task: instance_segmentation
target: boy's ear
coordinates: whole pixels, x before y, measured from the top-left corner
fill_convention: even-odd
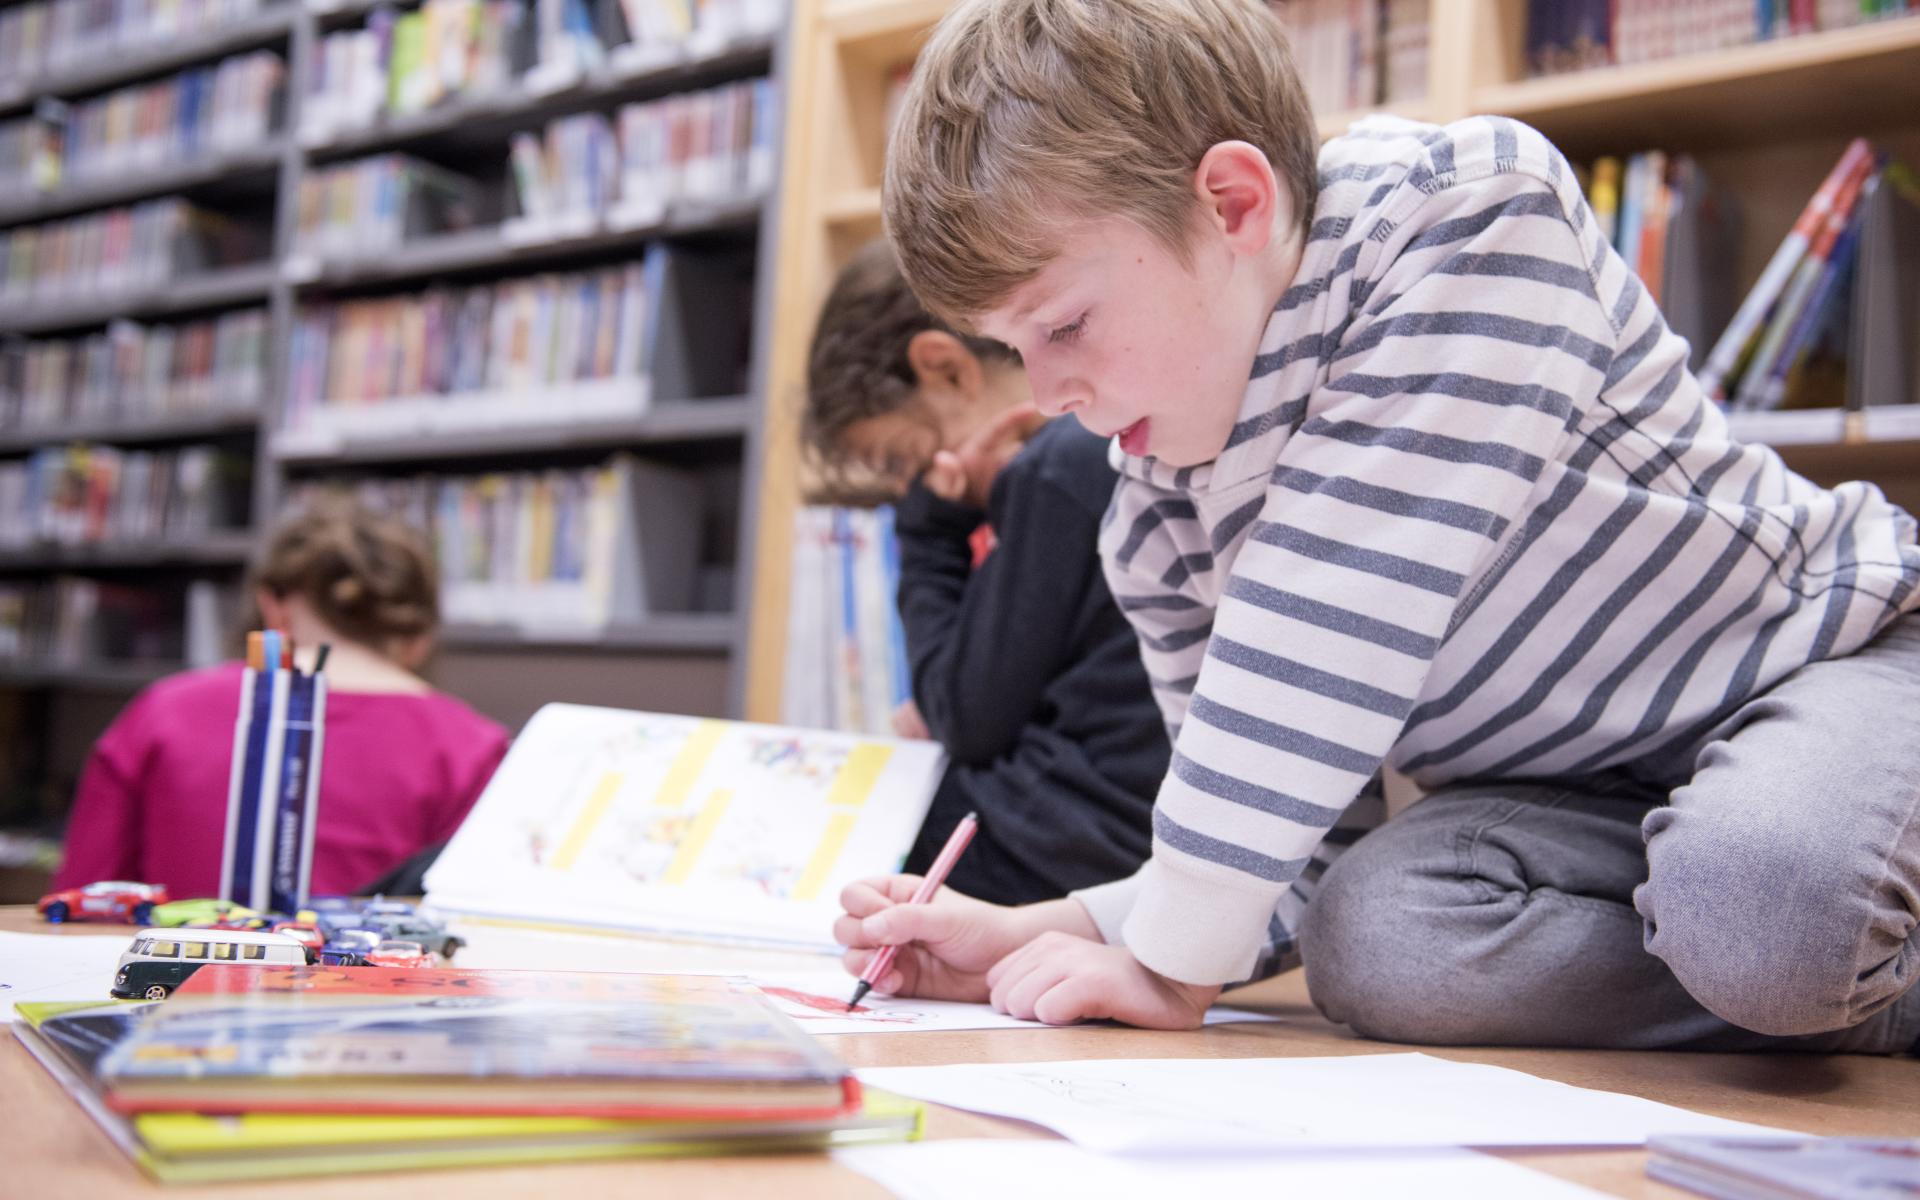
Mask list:
[[[908,359],[914,371],[919,389],[927,396],[942,391],[958,391],[971,400],[981,392],[983,379],[980,361],[958,338],[942,330],[921,330],[909,340]]]
[[[1194,186],[1204,221],[1222,234],[1232,249],[1241,254],[1259,253],[1271,241],[1274,231],[1293,221],[1291,200],[1280,187],[1275,174],[1263,151],[1241,140],[1217,143],[1205,153],[1194,174]]]

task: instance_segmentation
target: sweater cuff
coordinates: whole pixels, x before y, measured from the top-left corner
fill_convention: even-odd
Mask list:
[[[1070,897],[1080,903],[1092,919],[1103,941],[1113,945],[1124,944],[1122,929],[1140,889],[1142,876],[1139,871],[1133,875],[1112,882],[1070,892]]]
[[[1142,965],[1172,980],[1195,985],[1224,985],[1244,981],[1252,975],[1279,896],[1264,889],[1252,890],[1174,867],[1155,856],[1135,878],[1141,882],[1123,931],[1123,941]]]
[[[917,479],[895,505],[895,527],[901,534],[942,533],[964,538],[968,536],[987,519],[986,511],[967,503],[947,500],[935,494]]]

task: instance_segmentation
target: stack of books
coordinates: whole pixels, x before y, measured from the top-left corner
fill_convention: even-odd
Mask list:
[[[290,345],[285,445],[347,437],[401,437],[418,433],[639,415],[648,405],[647,375],[664,260],[657,248],[644,262],[598,271],[540,275],[469,287],[308,307],[298,316]]]
[[[376,257],[418,238],[468,228],[477,222],[483,203],[478,185],[468,178],[407,155],[393,153],[311,170],[301,180],[295,223],[294,253],[314,257]]]
[[[23,1004],[15,1035],[136,1163],[163,1182],[201,1182],[451,1166],[799,1150],[918,1137],[924,1117],[919,1105],[863,1091],[850,1072],[749,985],[728,979],[658,975],[208,965],[158,1005]]]
[[[269,322],[264,308],[234,310],[213,319],[149,325],[117,320],[104,331],[79,338],[26,339],[0,348],[0,430],[28,432],[79,423],[96,424],[196,413],[258,410],[265,376]]]
[[[0,661],[60,669],[119,663],[210,665],[222,659],[223,634],[237,606],[237,592],[205,580],[193,580],[182,589],[124,585],[76,576],[56,576],[48,579],[0,584]]]
[[[891,509],[808,506],[796,512],[787,652],[782,700],[782,722],[792,725],[876,734],[891,733],[890,717],[897,706],[912,697],[905,643],[895,600],[899,586],[899,547]]]
[[[262,146],[271,135],[286,67],[279,55],[262,50],[148,84],[123,89],[71,105],[58,125],[59,158],[54,180],[36,180],[43,186],[78,183],[126,172],[184,165]]]
[[[208,33],[265,10],[269,4],[285,0],[172,0],[166,3],[136,4],[101,3],[96,0],[31,0],[0,10],[0,85],[30,85],[35,77],[110,58],[116,53]]]
[[[623,455],[595,467],[458,476],[428,476],[370,481],[356,491],[367,506],[396,513],[427,532],[439,566],[442,615],[450,622],[508,626],[527,631],[591,631],[636,623],[658,614],[695,611],[700,585],[702,485],[697,475]],[[308,503],[330,485],[315,485],[292,494],[295,505]]]
[[[314,43],[307,92],[302,100],[300,137],[307,144],[323,144],[345,134],[372,126],[385,114],[404,114],[426,110],[455,97],[494,94],[514,85],[514,49],[527,12],[524,0],[429,0],[416,9],[401,13],[382,5],[370,14],[364,27],[329,33]]]
[[[1846,27],[1920,10],[1909,0],[1529,0],[1526,45],[1527,62],[1537,75],[1617,64],[1633,64],[1722,49],[1769,39]]]
[[[24,459],[0,462],[0,547],[19,549],[46,542],[58,545],[183,543],[244,525],[251,460],[244,456],[205,445],[153,451],[82,445],[41,450]]]
[[[199,272],[256,260],[265,252],[267,240],[261,230],[233,221],[176,196],[128,207],[105,210],[66,220],[0,230],[0,304],[79,297],[162,286]]]
[[[1872,406],[1920,404],[1920,345],[1911,333],[1920,321],[1920,178],[1903,165],[1883,159],[1866,140],[1856,139],[1833,167],[1721,335],[1698,376],[1707,393],[1736,410],[1759,411],[1783,407],[1843,407],[1857,411]]]
[[[1327,113],[1419,101],[1426,95],[1430,15],[1430,0],[1271,0],[1288,29],[1304,85],[1315,109]]]

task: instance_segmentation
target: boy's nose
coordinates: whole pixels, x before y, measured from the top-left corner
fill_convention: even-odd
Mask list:
[[[1087,407],[1092,397],[1092,391],[1083,379],[1070,376],[1033,381],[1033,392],[1036,405],[1044,415],[1050,418],[1065,415]]]

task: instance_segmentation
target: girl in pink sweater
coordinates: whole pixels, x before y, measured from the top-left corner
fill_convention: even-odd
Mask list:
[[[327,726],[311,884],[314,894],[357,893],[422,849],[444,842],[460,824],[507,750],[505,729],[431,687],[414,673],[428,656],[438,619],[436,571],[424,543],[409,526],[352,504],[328,501],[279,528],[248,581],[265,625],[291,635],[307,670],[319,645],[329,643]],[[161,679],[134,699],[96,744],[83,773],[69,822],[56,888],[115,878],[166,884],[175,898],[216,896],[224,833],[230,758],[241,685],[242,665],[231,663]]]

